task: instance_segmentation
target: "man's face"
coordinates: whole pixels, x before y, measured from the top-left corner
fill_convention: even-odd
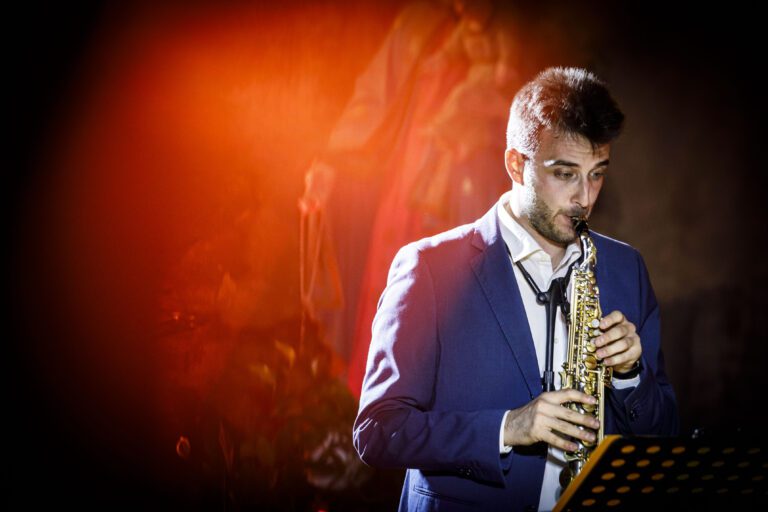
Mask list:
[[[522,184],[517,182],[513,186],[521,186],[519,200],[520,214],[538,234],[550,242],[563,247],[573,241],[577,235],[572,225],[571,216],[589,216],[601,190],[607,169],[610,150],[610,144],[601,145],[593,152],[590,143],[581,136],[568,136],[546,129],[541,133],[539,149],[535,155],[524,157]]]

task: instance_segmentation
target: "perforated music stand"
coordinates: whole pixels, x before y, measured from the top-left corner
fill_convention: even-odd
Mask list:
[[[753,508],[768,503],[768,451],[762,439],[725,437],[712,439],[691,439],[672,437],[625,437],[610,435],[605,438],[595,450],[577,477],[564,491],[553,512],[601,510],[710,510],[713,506],[732,510]]]

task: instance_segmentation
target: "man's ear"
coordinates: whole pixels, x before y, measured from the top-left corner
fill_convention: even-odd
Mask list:
[[[510,179],[515,183],[523,185],[523,172],[525,159],[523,155],[515,149],[512,148],[505,151],[505,166]]]

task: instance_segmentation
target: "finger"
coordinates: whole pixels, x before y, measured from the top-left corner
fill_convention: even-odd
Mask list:
[[[623,322],[625,318],[623,314],[619,310],[614,310],[608,315],[604,316],[601,320],[599,325],[600,329],[605,330],[614,325]]]
[[[595,345],[599,347],[624,337],[630,333],[629,327],[624,323],[613,326],[606,330],[594,339]]]
[[[630,357],[639,357],[641,350],[640,339],[638,335],[633,333],[624,338],[599,349],[596,353],[597,357],[603,359],[604,364],[606,359],[627,354]]]
[[[596,356],[604,360],[609,357],[626,352],[631,346],[631,341],[627,338],[622,338],[607,345],[601,348],[596,352]]]
[[[642,354],[642,349],[638,338],[636,343],[633,343],[627,351],[608,358],[602,361],[605,365],[614,367],[625,364],[631,366],[638,360],[639,360]]]
[[[594,441],[596,438],[594,431],[588,428],[580,428],[577,426],[562,420],[553,420],[552,425],[552,430],[558,433],[585,441],[590,442]]]
[[[578,445],[559,436],[553,431],[547,431],[542,434],[540,439],[550,445],[565,451],[575,451],[578,447]]]
[[[599,428],[599,422],[595,417],[590,414],[586,414],[564,407],[560,407],[559,410],[555,411],[552,418],[559,421],[566,421],[571,424],[584,426],[591,428]]]
[[[604,363],[606,366],[616,368],[617,366],[621,366],[631,362],[633,364],[636,359],[626,355],[622,354],[622,355],[611,358],[604,360]]]
[[[569,402],[575,402],[587,404],[594,404],[598,401],[593,397],[575,389],[563,389],[561,390],[542,393],[541,398],[545,400],[547,403],[559,405]]]
[[[537,417],[534,421],[540,425],[542,424],[550,426],[552,421],[566,421],[571,424],[584,426],[591,428],[599,428],[599,421],[590,414],[586,414],[582,412],[558,405],[543,402],[538,406]]]
[[[623,323],[616,325],[610,329],[607,330],[594,339],[594,342],[597,347],[605,346],[614,341],[627,337],[636,333],[636,328],[630,321],[624,321]]]
[[[579,435],[577,431],[581,428],[598,429],[600,425],[597,419],[590,414],[586,414],[557,405],[542,403],[538,408],[532,421],[531,432],[537,431],[540,432],[553,428],[557,428],[562,431],[578,437]]]

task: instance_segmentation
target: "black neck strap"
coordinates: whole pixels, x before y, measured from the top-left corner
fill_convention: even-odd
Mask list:
[[[540,289],[528,271],[526,270],[521,261],[515,261],[514,263],[520,270],[536,297],[537,304],[542,305],[548,305],[554,297],[556,303],[554,307],[560,307],[564,316],[568,319],[570,305],[567,299],[566,291],[573,267],[572,264],[564,277],[554,279],[550,284],[549,288],[545,293]],[[560,288],[557,293],[553,294],[553,288]],[[510,250],[507,245],[507,252],[512,259]]]
[[[553,279],[547,291],[543,293],[519,260],[514,263],[520,270],[536,297],[537,304],[545,306],[547,331],[546,336],[546,361],[544,374],[542,379],[543,391],[554,391],[553,351],[555,322],[557,309],[560,308],[567,320],[570,306],[567,301],[566,290],[573,266],[571,266],[565,276]],[[509,247],[505,244],[507,251],[511,258]]]

